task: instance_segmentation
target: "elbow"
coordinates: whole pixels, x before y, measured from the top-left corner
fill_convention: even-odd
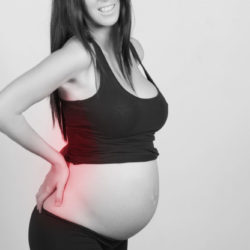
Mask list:
[[[11,112],[7,109],[4,106],[4,108],[0,106],[0,130],[2,133],[5,127],[10,125],[13,121],[13,117],[17,115],[16,114]]]
[[[6,119],[5,117],[6,115],[6,109],[0,106],[0,129],[2,126],[2,122],[3,124]]]
[[[0,112],[0,131],[2,132],[4,128],[8,122],[8,118],[7,118],[6,114],[1,111]]]

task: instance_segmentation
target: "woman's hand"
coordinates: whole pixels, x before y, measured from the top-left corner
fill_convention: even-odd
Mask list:
[[[56,199],[55,201],[57,206],[60,206],[62,202],[63,198],[63,196],[64,188],[67,182],[69,175],[69,169],[66,163],[64,162],[65,163],[56,164],[52,165],[50,170],[46,176],[44,181],[40,187],[38,193],[36,194],[37,208],[41,214],[43,203],[51,194],[56,188]]]

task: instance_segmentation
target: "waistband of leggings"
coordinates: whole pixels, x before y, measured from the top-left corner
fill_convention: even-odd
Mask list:
[[[66,223],[75,227],[78,227],[83,230],[88,232],[93,235],[100,238],[100,237],[105,239],[109,241],[115,242],[119,243],[120,242],[128,241],[126,240],[120,240],[112,238],[108,236],[103,235],[91,229],[84,226],[68,220],[54,214],[50,212],[42,207],[42,214],[45,214],[52,217],[60,220]],[[37,209],[36,206],[35,209]]]

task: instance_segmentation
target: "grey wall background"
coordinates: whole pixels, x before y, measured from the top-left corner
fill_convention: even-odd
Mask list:
[[[204,250],[249,250],[250,212],[249,190],[250,186],[250,84],[250,37],[249,33],[250,19],[250,2],[246,0],[204,0],[148,1],[132,0],[136,19],[133,34],[143,45],[145,53],[144,64],[165,96],[169,104],[169,115],[166,125],[156,135],[155,145],[159,149],[160,195],[157,211],[150,223],[140,232],[129,240],[129,249]],[[17,249],[28,250],[28,224],[31,212],[35,202],[35,195],[50,166],[48,162],[24,149],[4,135],[0,133],[1,161],[0,188],[1,205],[0,222],[0,249],[12,250]],[[0,87],[2,88],[12,80],[32,67],[49,54],[49,34],[50,0],[0,1]],[[53,129],[48,101],[44,100],[25,111],[25,117],[36,131],[49,143],[59,150],[64,145],[58,128]]]

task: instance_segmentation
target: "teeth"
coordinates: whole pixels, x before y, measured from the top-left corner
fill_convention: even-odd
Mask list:
[[[102,12],[106,12],[109,11],[113,9],[115,5],[114,4],[112,5],[98,9]]]

